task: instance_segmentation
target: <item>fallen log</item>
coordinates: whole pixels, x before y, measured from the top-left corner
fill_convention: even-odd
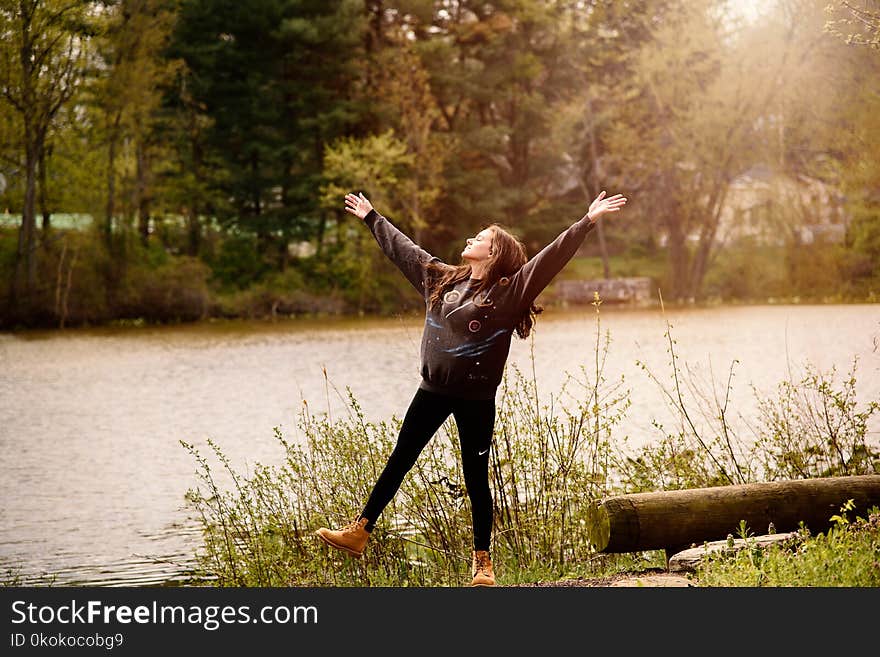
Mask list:
[[[831,516],[839,514],[842,505],[852,498],[856,506],[850,515],[866,517],[871,508],[880,505],[880,475],[845,476],[735,485],[623,495],[607,498],[592,505],[588,511],[588,537],[598,553],[622,553],[658,549],[664,549],[668,554],[706,541],[723,540],[729,534],[738,535],[741,521],[754,533],[764,534],[772,523],[777,533],[795,531],[803,524],[814,534],[826,531],[832,525]]]

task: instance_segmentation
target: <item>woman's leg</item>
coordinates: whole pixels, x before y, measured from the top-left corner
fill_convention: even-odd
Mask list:
[[[395,495],[408,471],[412,468],[421,452],[452,411],[452,398],[418,389],[411,402],[403,421],[396,445],[374,487],[360,516],[368,520],[366,527],[367,531],[371,531],[380,514]]]
[[[489,551],[493,520],[493,505],[488,478],[489,451],[491,446],[495,417],[495,399],[487,400],[458,400],[453,411],[458,428],[466,488],[471,504],[472,513],[474,549],[478,551]]]

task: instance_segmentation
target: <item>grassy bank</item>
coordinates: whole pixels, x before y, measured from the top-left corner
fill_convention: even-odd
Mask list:
[[[671,366],[667,396],[681,423],[650,446],[632,450],[616,431],[629,408],[629,394],[622,381],[608,382],[602,374],[611,336],[602,327],[597,304],[594,357],[544,403],[539,402],[535,378],[510,366],[500,391],[490,469],[495,511],[492,551],[500,584],[598,577],[662,567],[666,557],[659,551],[625,554],[599,554],[590,546],[585,529],[589,502],[608,495],[790,479],[879,473],[880,453],[867,441],[869,420],[880,407],[875,400],[861,405],[855,397],[855,367],[843,378],[809,368],[801,380],[780,382],[776,398],[761,398],[752,429],[758,440],[739,440],[725,413],[730,390],[705,391],[685,380],[669,326],[666,333]],[[471,515],[460,468],[456,425],[450,418],[430,443],[377,524],[364,557],[355,561],[323,546],[312,534],[318,526],[337,526],[352,519],[362,507],[396,439],[401,419],[368,422],[350,390],[338,391],[328,380],[326,394],[344,398],[349,412],[333,419],[302,404],[298,428],[303,439],[293,442],[276,428],[276,438],[287,459],[279,467],[260,466],[246,474],[234,471],[218,444],[207,455],[184,443],[198,465],[200,484],[187,492],[188,502],[201,519],[205,541],[199,556],[199,580],[225,586],[458,586],[469,582]],[[866,532],[867,543],[846,533],[859,527],[868,510],[849,510],[848,524],[827,538],[809,537],[826,545],[809,554],[825,560],[829,549],[851,555],[850,545],[876,550],[876,529]],[[736,564],[728,571],[720,560],[697,577],[701,585],[722,586],[734,576],[775,586],[797,585],[794,579],[761,578]],[[701,429],[690,418],[695,411],[715,422]],[[783,574],[783,568],[752,560],[751,565]],[[653,385],[663,385],[661,376],[649,373]],[[838,585],[830,575],[821,585]]]

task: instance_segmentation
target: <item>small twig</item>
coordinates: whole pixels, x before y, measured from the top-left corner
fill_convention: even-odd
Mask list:
[[[678,401],[678,405],[692,431],[694,436],[714,463],[724,477],[732,484],[734,483],[732,479],[728,474],[725,469],[705,443],[693,423],[687,411],[682,398],[678,374],[677,361],[674,349],[669,322],[665,317],[665,309],[662,298],[662,293],[658,291],[660,298],[661,308],[667,328],[666,336],[669,343],[673,374]]]

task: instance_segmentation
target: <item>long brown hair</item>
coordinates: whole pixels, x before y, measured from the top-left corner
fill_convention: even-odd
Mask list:
[[[474,303],[479,306],[492,306],[492,299],[486,296],[490,288],[496,284],[503,286],[509,284],[509,278],[527,262],[527,255],[525,247],[521,241],[498,224],[493,223],[485,228],[492,229],[492,243],[490,249],[491,258],[485,275],[474,294]],[[431,262],[428,266],[431,276],[429,300],[432,308],[437,308],[442,302],[442,297],[446,290],[461,281],[470,277],[473,267],[463,260],[458,266]],[[535,318],[544,308],[532,302],[515,325],[516,334],[523,339],[528,337],[534,324]]]

